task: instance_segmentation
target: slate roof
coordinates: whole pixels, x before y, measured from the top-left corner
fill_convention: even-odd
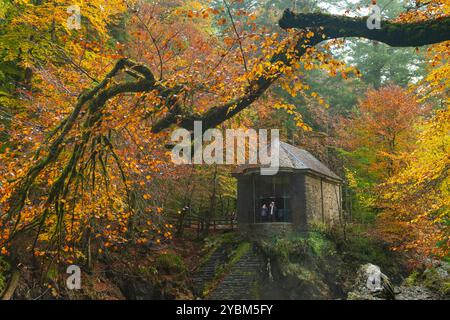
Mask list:
[[[341,180],[342,179],[338,176],[309,152],[284,142],[280,142],[280,168],[289,168],[303,170],[310,170],[324,175],[332,178]]]
[[[326,166],[316,158],[312,154],[305,150],[294,146],[284,142],[280,141],[279,166],[280,168],[289,169],[310,171],[329,177],[333,179],[343,180],[333,172]],[[253,166],[243,165],[245,166],[240,166],[236,173],[242,173],[248,169],[254,169],[259,167],[257,166]]]

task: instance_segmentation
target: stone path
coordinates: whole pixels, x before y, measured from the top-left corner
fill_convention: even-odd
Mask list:
[[[222,278],[219,282],[204,299],[212,300],[221,299],[233,300],[246,299],[257,299],[258,291],[256,286],[258,278],[263,274],[264,268],[264,263],[261,257],[252,248],[241,257]],[[202,267],[194,274],[193,279],[195,292],[198,296],[202,296],[206,286],[212,282],[220,272],[220,268],[222,268],[229,263],[229,252],[223,247],[216,250]]]
[[[220,247],[214,252],[208,260],[193,276],[193,280],[194,290],[197,295],[201,296],[204,290],[206,285],[214,279],[216,274],[219,267],[225,264],[228,260],[228,253],[224,247]]]
[[[222,299],[231,300],[254,299],[258,299],[258,294],[257,281],[262,274],[264,264],[260,256],[258,256],[253,250],[251,250],[240,258],[218,285],[206,298],[210,300]]]

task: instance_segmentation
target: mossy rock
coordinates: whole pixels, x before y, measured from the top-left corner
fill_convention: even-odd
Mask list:
[[[266,284],[265,292],[273,292],[277,299],[314,299],[343,298],[344,295],[339,288],[338,284],[341,280],[341,267],[343,264],[338,255],[334,244],[325,233],[319,230],[314,230],[307,232],[294,232],[288,236],[280,237],[269,240],[265,239],[259,242],[263,254],[270,262],[273,281]],[[264,298],[273,298],[271,295]]]
[[[437,292],[446,298],[450,297],[450,265],[445,264],[445,265],[439,267],[435,267],[428,269],[424,271],[422,276],[423,280],[422,281],[425,286],[430,289]]]

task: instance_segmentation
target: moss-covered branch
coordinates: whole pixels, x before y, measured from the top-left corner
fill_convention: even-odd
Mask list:
[[[326,36],[324,39],[332,39],[348,37],[359,37],[367,39],[379,41],[394,47],[416,47],[438,43],[445,41],[450,40],[450,17],[446,17],[437,19],[413,23],[395,23],[387,21],[381,21],[381,29],[376,29],[370,30],[367,26],[368,17],[362,17],[356,18],[319,13],[295,13],[287,9],[284,12],[282,17],[279,22],[280,27],[284,29],[295,28],[301,29],[312,28],[319,30]]]
[[[48,153],[37,160],[35,164],[31,167],[15,189],[9,201],[10,205],[7,212],[8,218],[15,221],[15,230],[21,220],[21,212],[24,206],[30,190],[35,181],[42,171],[52,163],[57,161],[62,151],[67,148],[67,137],[75,125],[85,118],[81,125],[85,129],[81,140],[75,144],[68,162],[64,166],[60,175],[52,184],[46,202],[47,206],[53,202],[58,200],[60,194],[63,189],[69,175],[77,165],[87,143],[91,137],[94,126],[100,122],[102,118],[102,111],[108,101],[116,96],[124,93],[139,92],[148,92],[159,89],[154,77],[150,69],[143,65],[138,64],[129,59],[120,59],[113,68],[97,86],[83,94],[79,97],[77,103],[69,117],[65,119],[62,126],[58,126],[59,133],[47,147]],[[117,84],[112,84],[111,80],[118,75],[120,71],[126,71],[128,70],[135,72],[138,76],[137,80],[132,82],[121,82]],[[37,222],[30,225],[35,226]],[[87,112],[82,113],[83,110]]]

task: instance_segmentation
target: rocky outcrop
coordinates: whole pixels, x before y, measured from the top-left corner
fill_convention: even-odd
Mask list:
[[[403,285],[397,288],[396,289],[397,293],[396,296],[396,300],[438,300],[441,298],[438,294],[423,286],[409,286]]]
[[[348,294],[348,300],[366,300],[395,299],[395,293],[392,285],[389,279],[386,275],[382,273],[380,268],[377,266],[369,263],[361,266],[357,273],[354,285],[352,289]]]
[[[161,293],[161,289],[156,287],[156,286],[147,280],[143,278],[130,278],[126,279],[120,279],[117,284],[125,298],[128,300],[159,300],[164,298]]]
[[[402,269],[395,266],[398,261],[376,254],[357,255],[360,252],[351,251],[353,255],[347,255],[347,247],[336,247],[335,243],[318,231],[307,233],[297,233],[263,239],[228,237],[212,250],[208,251],[193,278],[196,289],[196,297],[203,299],[231,299],[309,300],[332,299],[373,300],[429,300],[442,299],[450,291],[449,278],[450,269],[441,263],[423,272],[417,272],[405,280],[407,273],[397,271]],[[367,245],[349,247],[363,250],[367,251]]]
[[[415,272],[405,279],[400,286],[393,286],[387,276],[383,274],[378,266],[371,264],[364,264],[359,270],[353,288],[348,294],[348,299],[353,300],[382,300],[386,299],[405,300],[437,300],[446,298],[446,294],[442,289],[449,279],[449,275],[445,268],[440,267],[425,270],[421,275]]]
[[[277,300],[289,299],[293,300],[314,299],[330,299],[343,298],[339,283],[339,274],[336,270],[337,263],[336,256],[326,244],[322,245],[308,238],[301,237],[295,241],[281,240],[274,243],[267,243],[243,241],[225,245],[217,249],[202,266],[194,277],[194,281],[201,290],[199,297],[205,299],[266,299]]]

